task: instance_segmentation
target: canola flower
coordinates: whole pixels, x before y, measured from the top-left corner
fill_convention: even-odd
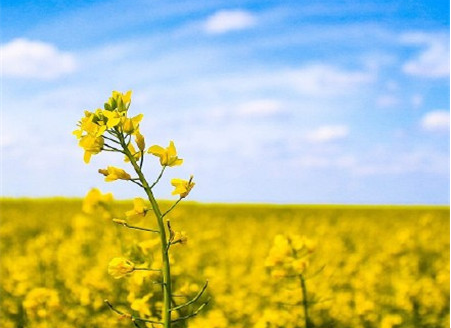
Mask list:
[[[298,293],[302,295],[301,300],[292,305],[302,305],[304,318],[304,327],[309,328],[314,326],[309,315],[309,302],[306,281],[306,270],[309,265],[309,258],[315,249],[315,242],[304,236],[294,235],[289,236],[281,235],[276,235],[273,246],[270,250],[269,254],[265,262],[266,267],[270,268],[272,277],[279,279],[288,278],[295,278],[299,279],[300,290]]]
[[[158,309],[160,313],[157,319],[142,318],[126,314],[118,310],[108,301],[105,302],[112,310],[123,317],[130,318],[136,327],[136,321],[153,324],[161,324],[165,328],[170,328],[173,323],[184,321],[195,316],[208,304],[204,303],[192,312],[180,317],[178,313],[197,301],[199,297],[184,304],[177,304],[173,299],[172,285],[170,247],[176,244],[186,244],[187,240],[186,232],[176,232],[172,230],[170,220],[166,217],[178,204],[182,199],[186,198],[194,186],[193,177],[188,180],[172,179],[171,183],[175,188],[172,195],[179,195],[179,199],[166,211],[162,212],[153,192],[153,188],[160,180],[166,168],[182,165],[183,159],[179,158],[173,140],[166,149],[158,145],[153,145],[145,152],[145,139],[139,128],[144,115],[129,116],[129,110],[131,102],[131,91],[124,93],[113,91],[111,96],[104,105],[104,109],[97,109],[93,112],[87,111],[79,123],[79,128],[72,133],[80,140],[79,144],[84,150],[84,162],[89,163],[92,156],[105,151],[118,153],[124,155],[124,161],[130,164],[138,177],[133,177],[123,169],[112,166],[97,171],[104,176],[106,182],[121,180],[132,182],[142,189],[150,202],[150,206],[140,197],[135,198],[133,209],[125,212],[124,219],[114,217],[113,222],[128,228],[141,231],[145,231],[158,234],[160,238],[160,256],[161,264],[158,269],[137,268],[131,260],[121,257],[114,258],[108,265],[108,271],[116,280],[140,270],[158,271],[162,274],[160,278],[163,291],[162,306]],[[159,158],[162,169],[154,182],[150,185],[143,172],[145,153],[151,154]],[[139,302],[136,298],[131,308],[146,316],[150,316],[151,311],[142,309],[148,299],[142,298]],[[139,226],[147,217],[150,210],[155,218],[157,228],[147,228]],[[91,197],[96,202],[101,196],[93,190]]]
[[[119,279],[134,271],[135,269],[135,264],[131,261],[121,257],[117,257],[119,258],[113,258],[108,265],[108,273],[116,279]]]
[[[147,215],[150,210],[143,198],[138,197],[134,199],[133,203],[134,207],[133,209],[126,212],[125,213],[127,220],[130,224],[138,224],[142,222],[143,220]]]
[[[168,166],[170,167],[182,165],[183,161],[183,159],[178,158],[175,146],[173,141],[170,141],[170,145],[166,148],[156,145],[150,147],[148,151],[148,153],[152,154],[155,156],[159,157],[161,166]]]
[[[189,180],[175,179],[171,179],[171,184],[176,188],[172,191],[172,195],[180,195],[180,198],[186,198],[194,186],[196,184],[191,180],[193,180],[193,176],[191,176]]]
[[[305,271],[309,305],[309,316],[316,327],[356,328],[374,328],[449,327],[449,207],[422,207],[296,206],[201,204],[182,202],[170,215],[174,231],[184,230],[189,238],[188,244],[171,248],[171,272],[174,300],[180,304],[195,297],[203,285],[203,277],[209,281],[208,292],[214,302],[187,323],[189,328],[217,327],[232,328],[297,328],[305,326],[299,278],[271,278],[272,269],[264,265],[277,236],[304,235],[316,242],[315,250],[308,255],[309,264]],[[122,257],[134,262],[137,268],[161,269],[160,235],[108,223],[100,213],[102,206],[97,207],[93,214],[80,213],[81,201],[68,199],[34,200],[4,200],[0,201],[3,222],[0,226],[1,274],[0,320],[2,328],[31,327],[134,327],[130,319],[110,312],[104,301],[107,296],[112,305],[129,314],[156,321],[161,320],[162,298],[161,271],[136,270],[120,279],[114,279],[105,269],[112,258]],[[49,308],[46,302],[37,302],[33,310],[27,311],[23,302],[36,287],[56,291],[60,306]],[[124,213],[134,207],[132,201],[111,203],[111,217],[125,220]],[[132,303],[152,294],[141,306],[141,312],[148,308],[151,313],[149,317],[131,307]],[[172,315],[173,319],[187,315],[197,308],[196,303]],[[168,209],[173,202],[160,202],[162,209]],[[46,317],[37,316],[39,309],[46,309]],[[155,216],[149,211],[149,228]],[[136,321],[142,328],[147,324]],[[207,298],[204,294],[198,302]]]
[[[106,180],[104,181],[109,182],[117,180],[130,180],[131,178],[130,174],[129,174],[122,169],[111,166],[108,166],[107,169],[99,169],[98,171],[99,173],[104,175]]]

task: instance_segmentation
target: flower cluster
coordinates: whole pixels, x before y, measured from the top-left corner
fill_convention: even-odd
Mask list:
[[[113,91],[112,95],[104,105],[104,109],[97,109],[93,112],[85,111],[85,116],[79,121],[79,128],[72,133],[79,139],[79,144],[84,150],[84,163],[89,163],[92,156],[104,151],[120,153],[123,157],[125,162],[130,164],[136,176],[134,177],[123,169],[111,165],[97,171],[104,176],[106,182],[121,180],[133,183],[141,187],[149,200],[138,197],[134,199],[133,208],[125,212],[121,219],[110,213],[113,222],[127,228],[159,234],[160,258],[157,262],[153,256],[144,261],[143,267],[136,267],[134,261],[124,257],[113,258],[108,265],[108,272],[114,279],[119,279],[129,275],[135,277],[140,275],[133,272],[151,271],[157,272],[157,278],[163,287],[160,302],[159,316],[154,319],[149,318],[152,312],[148,302],[154,295],[151,291],[139,299],[132,294],[131,308],[147,318],[139,318],[115,309],[113,305],[106,300],[106,304],[115,312],[123,317],[148,323],[162,324],[166,328],[170,328],[172,323],[194,317],[207,303],[202,304],[195,310],[182,318],[178,318],[181,309],[189,306],[197,301],[205,290],[207,283],[201,290],[200,294],[184,304],[174,304],[172,289],[170,246],[178,244],[186,244],[188,239],[185,231],[172,231],[170,220],[167,216],[177,205],[180,201],[186,198],[195,185],[192,175],[189,180],[177,179],[172,179],[171,183],[174,188],[172,195],[179,195],[178,200],[163,213],[153,193],[153,188],[160,180],[166,168],[182,165],[183,159],[179,158],[173,141],[169,141],[169,146],[165,148],[158,145],[153,145],[146,151],[146,141],[139,128],[143,115],[141,114],[131,117],[128,113],[131,102],[131,91],[124,93]],[[153,183],[148,182],[143,172],[145,154],[151,154],[158,158],[161,166],[161,171]],[[89,214],[93,214],[93,208],[105,203],[105,196],[95,189],[88,194],[89,199],[84,206]],[[150,212],[156,220],[157,228],[148,228],[140,225],[147,223]],[[159,268],[148,268],[146,263],[151,263]]]
[[[265,262],[265,266],[270,269],[273,277],[297,276],[304,273],[309,265],[309,256],[315,251],[315,243],[311,240],[303,236],[294,235],[289,237],[282,235],[277,235],[274,239],[274,243]]]

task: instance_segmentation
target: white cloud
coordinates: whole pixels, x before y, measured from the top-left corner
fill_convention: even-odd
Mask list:
[[[430,131],[448,131],[450,127],[450,114],[448,111],[442,110],[436,110],[438,111],[433,111],[425,114],[422,119],[421,121],[421,125],[425,130]]]
[[[206,21],[204,25],[204,28],[207,33],[216,34],[220,34],[225,33],[231,31],[240,30],[250,28],[256,24],[256,20],[255,16],[251,13],[246,11],[240,10],[221,10],[210,16]]]
[[[343,169],[352,169],[356,162],[356,158],[351,155],[338,155],[333,156],[315,155],[306,155],[295,160],[295,165],[310,169]]]
[[[307,134],[307,139],[312,142],[319,143],[327,142],[346,138],[349,134],[349,128],[344,125],[329,125],[327,126],[323,126],[316,129],[312,131]]]
[[[272,116],[283,112],[282,104],[279,101],[271,99],[260,99],[255,101],[246,102],[238,106],[238,115],[246,117],[263,117]]]
[[[448,76],[450,71],[450,61],[449,36],[438,34],[414,33],[409,33],[402,36],[401,41],[406,44],[419,45],[424,47],[423,51],[419,53],[417,57],[410,60],[405,63],[402,68],[404,73],[417,76],[431,78],[439,78]]]
[[[336,95],[354,92],[364,84],[368,83],[374,80],[374,76],[370,72],[356,71],[348,71],[332,66],[321,64],[312,64],[293,71],[286,74],[288,79],[296,90],[303,94],[320,96],[331,95]]]
[[[418,108],[422,106],[424,101],[424,100],[423,96],[419,94],[416,94],[411,97],[411,103],[414,108]]]
[[[54,45],[38,41],[33,41],[19,38],[1,46],[0,50],[2,55],[3,75],[11,77],[24,78],[53,79],[65,74],[73,72],[76,66],[74,56],[69,53],[59,51]]]
[[[400,101],[399,100],[396,96],[390,95],[382,95],[377,98],[376,102],[379,107],[393,107],[399,104]]]
[[[425,150],[418,149],[407,152],[405,151],[392,152],[394,151],[373,151],[368,154],[352,167],[352,172],[358,176],[385,175],[395,175],[417,173],[449,174],[449,155],[445,153],[437,152],[429,149]]]

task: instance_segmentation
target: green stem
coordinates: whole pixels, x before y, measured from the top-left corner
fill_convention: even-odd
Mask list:
[[[162,214],[162,218],[163,218],[170,212],[174,209],[183,198],[179,198],[169,209]]]
[[[308,312],[308,307],[307,290],[304,276],[301,274],[299,275],[300,279],[302,292],[303,298],[303,303],[302,301],[304,311],[305,323],[305,327],[307,328],[311,328],[313,327],[310,320]]]
[[[163,314],[162,316],[164,328],[171,328],[171,303],[172,295],[170,265],[169,261],[168,244],[165,227],[160,209],[149,185],[142,172],[140,167],[131,153],[128,148],[122,133],[118,135],[123,149],[139,178],[143,188],[151,204],[156,217],[160,233],[161,247],[163,266],[162,270],[163,278],[163,289],[164,293],[163,306]]]

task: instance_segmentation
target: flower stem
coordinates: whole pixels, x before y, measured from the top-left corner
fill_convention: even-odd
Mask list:
[[[163,321],[163,328],[171,328],[171,302],[172,296],[170,267],[168,249],[168,244],[165,227],[160,209],[158,204],[147,181],[144,176],[139,165],[133,155],[128,148],[123,134],[119,134],[119,139],[125,154],[128,158],[138,176],[142,186],[151,204],[156,217],[160,233],[161,247],[163,265],[162,269],[163,279],[163,289],[164,293],[163,304],[163,313],[162,317]]]
[[[305,325],[306,328],[311,328],[313,327],[309,317],[308,311],[308,307],[307,290],[304,276],[301,273],[300,275],[300,280],[303,298],[303,303],[302,301],[304,311]]]

